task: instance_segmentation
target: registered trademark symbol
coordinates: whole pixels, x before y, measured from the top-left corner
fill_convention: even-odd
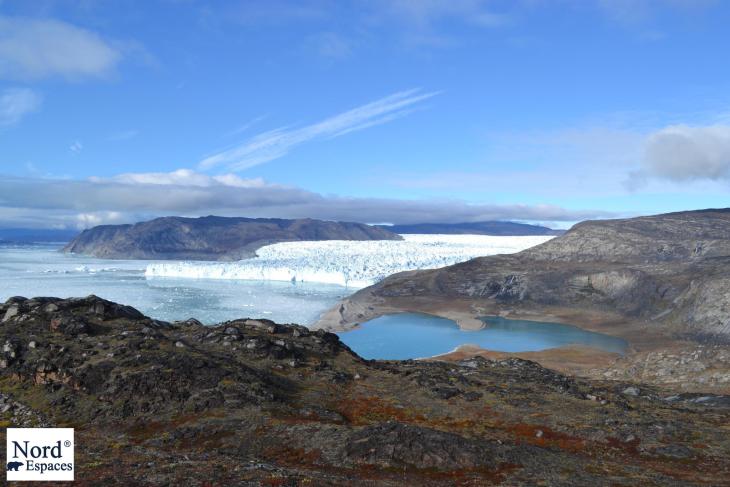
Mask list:
[[[71,445],[71,441],[67,440],[64,442],[64,446],[66,447],[70,447]]]

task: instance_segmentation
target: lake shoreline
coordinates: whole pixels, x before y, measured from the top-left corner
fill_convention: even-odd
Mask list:
[[[569,324],[507,319],[498,316],[478,317],[482,328],[475,330],[464,330],[453,320],[422,313],[397,313],[383,316],[362,324],[355,329],[340,333],[340,339],[363,358],[381,360],[416,360],[446,354],[451,350],[470,344],[478,348],[510,353],[529,352],[539,352],[567,346],[582,346],[594,348],[599,351],[623,354],[628,345],[624,340],[608,335],[584,330],[579,327]]]
[[[561,348],[537,352],[512,353],[507,355],[534,361],[563,373],[592,379],[635,380],[637,376],[648,383],[686,391],[711,390],[722,394],[730,393],[730,369],[725,348],[705,345],[682,335],[672,328],[658,329],[649,321],[633,320],[612,312],[552,306],[520,306],[519,310],[512,306],[484,300],[477,305],[473,300],[428,296],[387,297],[370,295],[366,300],[360,299],[353,301],[347,298],[321,316],[312,328],[336,332],[357,328],[363,322],[385,315],[403,312],[421,313],[451,319],[461,326],[466,316],[477,321],[479,316],[490,315],[513,319],[559,323],[571,323],[582,329],[621,338],[627,341],[628,347],[624,356],[598,354],[591,350],[583,351],[572,348]],[[487,358],[502,356],[503,352],[496,352],[479,348],[466,348],[423,360],[457,361],[479,356]],[[689,365],[697,354],[704,357],[702,370],[694,371]],[[360,316],[359,323],[343,322],[343,306],[348,316]],[[649,367],[646,362],[660,357],[662,367]]]

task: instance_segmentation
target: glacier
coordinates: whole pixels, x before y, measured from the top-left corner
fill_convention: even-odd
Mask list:
[[[213,262],[185,261],[157,262],[147,265],[145,275],[148,280],[161,277],[170,278],[282,281],[335,284],[351,288],[359,288],[371,285],[394,273],[410,270],[436,268],[454,264],[481,256],[514,253],[542,243],[555,237],[548,236],[430,235],[406,234],[403,241],[311,241],[278,243],[262,247],[257,250],[255,258],[232,262]]]

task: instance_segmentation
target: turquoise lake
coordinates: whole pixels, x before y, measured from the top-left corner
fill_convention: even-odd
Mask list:
[[[571,325],[490,317],[483,318],[486,328],[475,331],[462,331],[454,321],[429,315],[412,313],[402,313],[383,316],[365,323],[356,329],[338,334],[341,340],[362,357],[368,359],[390,359],[394,360],[424,358],[446,353],[463,344],[473,344],[489,350],[509,352],[537,351],[574,344],[587,346],[614,353],[623,353],[628,345],[625,340],[607,335],[584,330]]]

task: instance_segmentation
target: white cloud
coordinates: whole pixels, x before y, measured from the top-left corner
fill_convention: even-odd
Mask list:
[[[32,90],[25,88],[14,88],[4,90],[0,95],[0,126],[12,125],[20,121],[24,116],[37,110],[40,106],[42,102],[42,97]]]
[[[69,146],[69,150],[73,153],[76,154],[80,153],[83,149],[83,144],[79,141],[75,141]]]
[[[127,217],[125,214],[113,211],[109,211],[105,212],[96,212],[80,213],[75,216],[77,223],[75,226],[78,228],[88,228],[99,225],[106,224],[124,223]]]
[[[304,127],[298,128],[279,128],[256,135],[240,145],[207,157],[198,164],[202,170],[222,165],[233,171],[241,170],[282,157],[295,147],[308,141],[338,137],[356,131],[388,122],[406,115],[419,103],[436,95],[436,91],[425,93],[418,89],[414,89],[397,93]]]
[[[358,198],[327,196],[297,188],[269,184],[260,180],[246,180],[234,175],[208,176],[188,170],[181,170],[170,173],[133,173],[104,179],[72,180],[6,177],[0,179],[0,226],[52,226],[65,225],[71,227],[109,222],[131,222],[163,215],[179,215],[194,216],[209,215],[296,218],[306,217],[346,221],[403,223],[480,221],[485,220],[554,221],[568,222],[610,215],[599,211],[574,211],[550,205],[509,205],[471,204],[455,200],[404,200],[380,198]]]
[[[105,75],[112,70],[121,57],[121,53],[95,33],[61,21],[46,19],[32,19],[0,16],[0,78],[21,79],[37,79],[56,75],[68,78],[92,77]]]
[[[649,178],[663,179],[675,182],[684,182],[700,180],[730,180],[730,125],[697,126],[673,125],[652,133],[646,140],[645,151],[641,170],[631,174],[631,186],[636,187]]]
[[[169,185],[203,187],[209,187],[218,185],[241,188],[250,188],[263,187],[267,185],[262,178],[246,179],[242,178],[234,174],[227,174],[212,176],[195,172],[189,169],[180,169],[166,173],[162,172],[142,173],[127,173],[115,176],[111,178],[103,178],[93,177],[89,180],[98,183],[113,182],[127,184],[158,185]]]

